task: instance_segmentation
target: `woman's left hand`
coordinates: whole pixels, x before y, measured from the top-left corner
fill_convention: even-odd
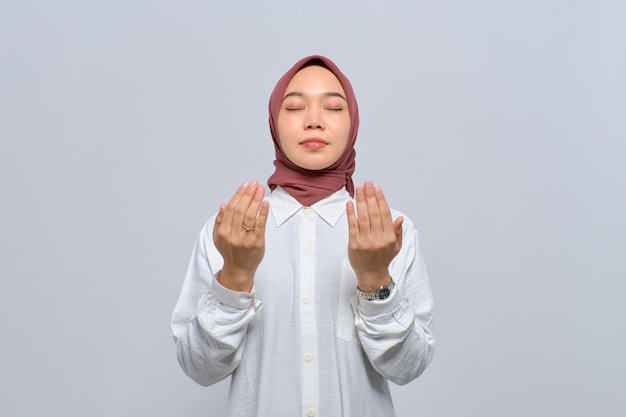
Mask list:
[[[349,237],[348,254],[350,263],[356,274],[360,291],[368,292],[374,291],[382,285],[388,285],[391,281],[388,269],[390,263],[400,250],[402,243],[402,227],[403,217],[399,217],[393,221],[389,207],[379,186],[374,186],[371,181],[367,181],[363,184],[356,187],[356,214],[353,202],[349,201],[346,207],[347,217],[349,228]]]

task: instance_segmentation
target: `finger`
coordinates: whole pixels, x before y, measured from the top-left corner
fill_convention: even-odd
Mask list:
[[[258,186],[255,190],[249,205],[245,213],[244,219],[242,224],[247,227],[256,228],[257,217],[263,201],[265,190],[263,186]]]
[[[380,186],[375,186],[374,190],[376,197],[379,213],[380,213],[381,223],[383,230],[389,230],[389,225],[392,225],[392,220],[391,211],[387,203],[381,188]]]
[[[353,201],[349,200],[346,204],[346,212],[349,230],[349,237],[351,240],[359,238],[359,224],[356,216],[355,209]]]
[[[268,217],[269,209],[269,202],[263,199],[260,208],[258,218],[257,216],[255,227],[261,236],[264,236],[265,229]]]
[[[237,229],[235,228],[239,228],[239,230],[243,231],[242,227],[244,224],[246,215],[258,187],[258,181],[252,181],[247,185],[242,194],[239,200],[234,208],[233,216],[231,222],[232,231]],[[247,227],[253,227],[254,223],[254,219],[256,216],[256,212],[255,212],[251,223],[246,224]]]
[[[217,224],[221,223],[223,218],[224,212],[226,207],[225,204],[221,203],[219,209],[217,216],[216,214],[215,223]]]
[[[225,210],[226,206],[222,203],[219,208],[218,214],[216,216],[215,220],[215,224],[216,228],[218,226],[222,223]]]
[[[368,212],[368,208],[366,199],[364,186],[360,185],[356,187],[356,207],[358,216],[357,219],[358,223],[359,233],[365,233],[370,231],[370,221]]]
[[[225,204],[220,204],[220,206],[217,216],[216,214],[215,222],[213,230],[213,236],[215,240],[215,238],[217,231],[218,228],[222,222],[224,213],[226,207]]]
[[[235,209],[238,205],[249,183],[242,183],[236,192],[226,206],[225,206],[223,215],[221,221],[222,224],[230,228],[232,226]]]
[[[402,246],[402,241],[403,231],[402,227],[404,219],[401,215],[393,222],[393,227],[396,237],[396,242],[399,248]]]
[[[378,200],[375,192],[374,187],[371,181],[366,181],[364,185],[365,189],[365,194],[367,205],[370,226],[371,230],[379,230],[383,227],[381,219],[380,212],[378,205]]]

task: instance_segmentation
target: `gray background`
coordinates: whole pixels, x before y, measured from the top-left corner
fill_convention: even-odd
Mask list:
[[[0,3],[0,188],[2,195],[0,230],[0,402],[3,416],[223,416],[227,383],[199,388],[179,370],[168,325],[194,241],[203,223],[241,182],[256,178],[264,181],[272,171],[273,151],[267,125],[267,99],[276,80],[298,59],[313,52],[329,55],[352,80],[362,109],[355,181],[370,178],[382,185],[392,205],[408,214],[419,228],[435,296],[437,349],[432,365],[418,381],[393,389],[398,416],[626,416],[626,369],[624,236],[626,203],[625,133],[626,7],[619,1],[266,2],[154,1],[27,1]]]

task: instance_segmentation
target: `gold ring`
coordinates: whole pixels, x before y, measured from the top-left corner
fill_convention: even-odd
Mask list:
[[[255,229],[255,227],[251,227],[251,228],[244,225],[246,224],[242,224],[242,228],[247,232],[253,232]]]

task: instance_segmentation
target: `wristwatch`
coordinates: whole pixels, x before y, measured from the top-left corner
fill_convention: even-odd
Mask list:
[[[388,285],[382,285],[376,290],[372,292],[362,292],[357,286],[357,294],[359,298],[370,301],[375,300],[382,300],[387,299],[390,295],[395,286],[395,282],[391,278],[391,283]]]

